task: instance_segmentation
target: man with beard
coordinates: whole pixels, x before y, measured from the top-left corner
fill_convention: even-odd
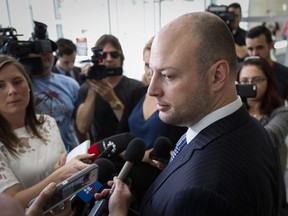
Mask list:
[[[133,107],[138,101],[140,97],[139,96],[135,98],[133,92],[144,84],[137,80],[129,78],[121,74],[115,73],[116,74],[99,79],[87,79],[86,83],[82,84],[79,93],[79,108],[78,106],[76,121],[78,130],[82,133],[86,133],[90,131],[92,135],[91,139],[94,141],[98,141],[116,134],[117,128],[122,117],[124,109],[132,111]],[[102,62],[98,63],[101,65],[112,70],[121,68],[122,69],[124,61],[124,54],[119,40],[114,36],[105,34],[98,39],[95,46],[103,50],[97,54],[100,54]],[[98,71],[96,67],[95,73],[100,75],[104,73],[100,68]],[[88,71],[92,68],[88,64],[88,67],[85,67]]]
[[[173,215],[210,215],[243,216],[278,215],[280,203],[280,171],[279,156],[273,147],[267,132],[247,111],[236,91],[235,84],[237,65],[237,60],[233,37],[228,27],[220,17],[208,12],[197,12],[180,16],[163,27],[154,38],[149,64],[153,75],[147,92],[156,98],[160,119],[167,123],[188,128],[186,133],[177,143],[169,163],[148,189],[142,201],[140,215],[148,216]],[[131,196],[128,187],[120,179],[114,178],[115,188],[109,199],[109,215],[127,215]],[[96,195],[96,199],[103,198],[111,191],[107,189]]]

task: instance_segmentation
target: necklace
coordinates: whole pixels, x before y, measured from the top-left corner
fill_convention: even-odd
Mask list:
[[[262,114],[254,114],[250,113],[250,117],[251,116],[257,119],[257,120],[261,120],[262,119],[264,115]]]

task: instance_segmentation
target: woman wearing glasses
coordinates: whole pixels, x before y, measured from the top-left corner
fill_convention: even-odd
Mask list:
[[[241,84],[246,84],[251,83],[256,84],[257,88],[257,94],[255,98],[248,98],[244,101],[251,116],[255,117],[256,119],[260,121],[267,131],[275,147],[279,148],[280,152],[281,167],[284,172],[286,166],[287,156],[287,151],[285,143],[285,139],[288,134],[288,107],[285,107],[283,99],[278,96],[277,90],[277,86],[275,78],[272,70],[268,63],[263,58],[256,56],[252,56],[246,58],[243,63],[242,67],[240,69],[237,77],[237,81]]]

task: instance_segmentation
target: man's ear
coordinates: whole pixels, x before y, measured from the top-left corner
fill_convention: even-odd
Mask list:
[[[269,48],[270,50],[274,48],[275,42],[276,41],[272,41],[268,44],[269,46]]]
[[[210,67],[211,71],[212,87],[215,91],[220,90],[226,84],[228,79],[230,79],[229,74],[230,76],[230,71],[228,62],[224,60],[219,60]]]

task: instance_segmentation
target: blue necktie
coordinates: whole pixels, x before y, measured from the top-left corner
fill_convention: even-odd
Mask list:
[[[186,138],[186,133],[183,135],[182,136],[177,143],[172,155],[170,159],[170,162],[174,161],[173,160],[176,156],[183,148],[187,143]]]

